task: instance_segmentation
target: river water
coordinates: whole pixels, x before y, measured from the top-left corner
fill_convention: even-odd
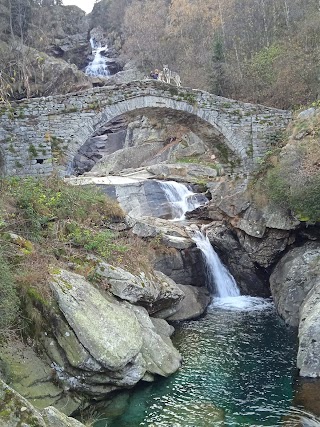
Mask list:
[[[292,406],[296,351],[296,336],[293,330],[287,328],[277,315],[271,302],[257,298],[239,297],[236,304],[224,305],[217,299],[218,303],[212,305],[206,315],[201,319],[177,324],[173,340],[183,357],[183,366],[174,376],[137,387],[134,391],[122,393],[110,404],[109,408],[99,413],[100,420],[95,423],[94,427],[123,427],[154,426],[159,427],[256,426],[282,426],[284,421],[283,417],[295,411]]]
[[[206,236],[193,229],[192,237],[203,254],[207,266],[208,286],[215,296],[205,316],[197,320],[178,323],[172,341],[183,356],[183,363],[181,369],[169,378],[158,378],[155,382],[140,384],[132,390],[123,392],[93,411],[94,427],[235,427],[244,427],[281,426],[290,427],[313,426],[313,418],[302,410],[293,406],[297,342],[296,331],[287,327],[277,314],[271,300],[245,296],[241,296],[234,279],[220,261]],[[166,183],[164,188],[168,201],[178,208],[173,210],[175,220],[181,220],[193,199],[186,189],[181,189],[178,184],[170,185]]]

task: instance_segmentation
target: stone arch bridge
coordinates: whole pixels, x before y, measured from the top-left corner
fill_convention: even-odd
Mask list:
[[[238,164],[245,173],[253,170],[257,162],[276,141],[290,119],[290,112],[237,101],[217,96],[203,91],[186,88],[179,88],[160,82],[146,80],[111,86],[101,87],[71,94],[24,100],[13,103],[12,106],[0,105],[0,167],[3,175],[49,175],[57,166],[61,170],[63,166],[69,164],[81,146],[101,127],[115,118],[131,112],[144,112],[150,109],[157,109],[163,113],[175,111],[193,119],[193,123],[200,122],[206,126],[206,132],[212,139],[212,144],[218,143],[238,159]]]

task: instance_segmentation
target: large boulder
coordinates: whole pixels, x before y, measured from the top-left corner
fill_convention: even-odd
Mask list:
[[[153,267],[166,275],[179,284],[186,285],[193,285],[199,287],[205,286],[205,269],[200,250],[193,243],[193,246],[181,249],[177,249],[173,247],[156,249],[153,258]]]
[[[58,308],[50,311],[51,327],[43,337],[43,346],[50,359],[59,381],[66,387],[89,395],[96,399],[100,399],[116,389],[132,387],[140,380],[146,378],[150,379],[154,374],[167,376],[176,371],[180,365],[181,358],[178,352],[173,346],[169,338],[171,331],[169,327],[152,323],[145,308],[137,306],[133,306],[127,302],[121,302],[107,292],[97,289],[89,283],[81,276],[61,269],[52,276],[51,285]]]
[[[211,300],[211,296],[207,288],[203,287],[199,287],[187,285],[178,285],[183,292],[185,296],[179,303],[176,312],[165,318],[170,321],[183,321],[188,320],[195,319],[202,315],[206,310]],[[162,317],[164,317],[164,313],[162,313]]]

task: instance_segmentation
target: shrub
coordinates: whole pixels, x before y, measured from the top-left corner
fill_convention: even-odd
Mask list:
[[[96,231],[88,228],[78,226],[74,221],[66,225],[65,239],[71,241],[73,245],[83,247],[85,250],[97,253],[99,255],[105,258],[110,258],[113,252],[124,252],[128,249],[126,246],[115,243],[115,233],[109,230],[100,231]]]
[[[33,178],[19,179],[15,178],[7,181],[7,190],[14,199],[17,207],[19,211],[20,221],[15,221],[20,224],[21,231],[30,238],[37,240],[44,236],[46,237],[50,231],[50,225],[56,221],[62,221],[73,220],[82,223],[99,225],[109,219],[116,217],[122,218],[124,215],[118,204],[107,197],[97,187],[79,186],[74,186],[68,185],[62,180],[56,177],[52,177],[48,179],[37,179]]]
[[[312,222],[312,223],[320,221],[320,149],[318,135],[318,131],[320,123],[320,115],[314,119],[302,121],[298,119],[292,127],[292,136],[287,145],[281,152],[277,164],[266,172],[266,178],[265,182],[268,196],[276,203],[291,210],[295,214],[299,220]]]

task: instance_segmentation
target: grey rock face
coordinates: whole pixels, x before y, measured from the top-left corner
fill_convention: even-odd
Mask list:
[[[36,354],[33,348],[18,342],[15,342],[14,346],[9,344],[0,346],[0,364],[4,367],[4,371],[10,374],[2,377],[10,387],[23,396],[36,408],[40,410],[48,406],[54,406],[68,416],[81,406],[81,399],[76,396],[72,396],[69,392],[60,387],[52,381],[52,368]]]
[[[151,315],[170,306],[174,310],[177,305],[184,297],[184,293],[179,288],[174,281],[160,272],[155,271],[153,275],[149,274],[147,277],[143,272],[138,277],[120,268],[101,262],[96,270],[98,275],[106,281],[106,285],[112,294],[122,299],[134,304],[138,304],[144,306]]]
[[[320,377],[320,244],[313,242],[304,245],[291,251],[283,257],[276,267],[270,279],[272,293],[276,304],[277,310],[287,323],[293,326],[299,326],[299,347],[297,361],[297,366],[300,370],[300,375],[308,377]]]
[[[318,274],[315,268],[319,265],[320,245],[316,243],[308,243],[301,247],[293,249],[284,256],[277,265],[270,278],[270,283],[272,295],[279,313],[290,326],[299,326],[299,311],[301,306],[309,292],[314,286],[318,278]]]
[[[251,269],[253,279],[255,274],[259,277],[258,284],[265,281],[263,269],[272,267],[279,256],[288,246],[294,242],[294,230],[299,226],[300,222],[294,218],[285,210],[280,206],[275,206],[268,204],[264,206],[259,206],[253,201],[248,188],[248,178],[237,180],[210,183],[209,188],[212,198],[206,210],[209,217],[216,221],[228,220],[230,230],[233,230],[234,238],[237,242],[238,247],[237,253],[241,252],[243,256],[240,265],[234,262],[235,255],[227,250],[230,259],[228,263],[232,269],[234,265],[234,276],[241,277],[241,268],[244,268],[249,273],[247,266]],[[254,280],[250,280],[246,273],[244,275],[254,287]],[[246,287],[250,290],[250,285]],[[245,289],[245,280],[243,283]]]
[[[198,287],[185,285],[178,285],[183,292],[185,296],[178,305],[177,311],[168,317],[164,317],[168,320],[173,321],[178,321],[189,320],[197,318],[203,314],[207,308],[211,300],[211,297],[209,292],[206,288],[202,287]]]
[[[153,266],[155,269],[160,271],[173,280],[178,284],[200,286],[200,287],[205,286],[204,266],[199,249],[194,246],[192,247],[179,250],[174,248],[170,249],[170,252],[166,251],[162,252],[161,250],[155,252],[155,258],[153,262]]]
[[[307,377],[320,377],[320,273],[316,283],[308,294],[300,309],[299,340],[299,348],[297,360],[297,366],[300,370],[300,375]],[[320,256],[318,256],[318,273],[320,269]]]
[[[116,305],[103,298],[98,291],[91,286],[80,276],[61,270],[61,274],[54,277],[52,281],[52,288],[60,309],[80,342],[89,351],[93,358],[99,362],[104,368],[112,370],[121,369],[130,362],[140,351],[142,344],[138,322],[131,314],[128,309]],[[114,334],[109,332],[114,330]]]

